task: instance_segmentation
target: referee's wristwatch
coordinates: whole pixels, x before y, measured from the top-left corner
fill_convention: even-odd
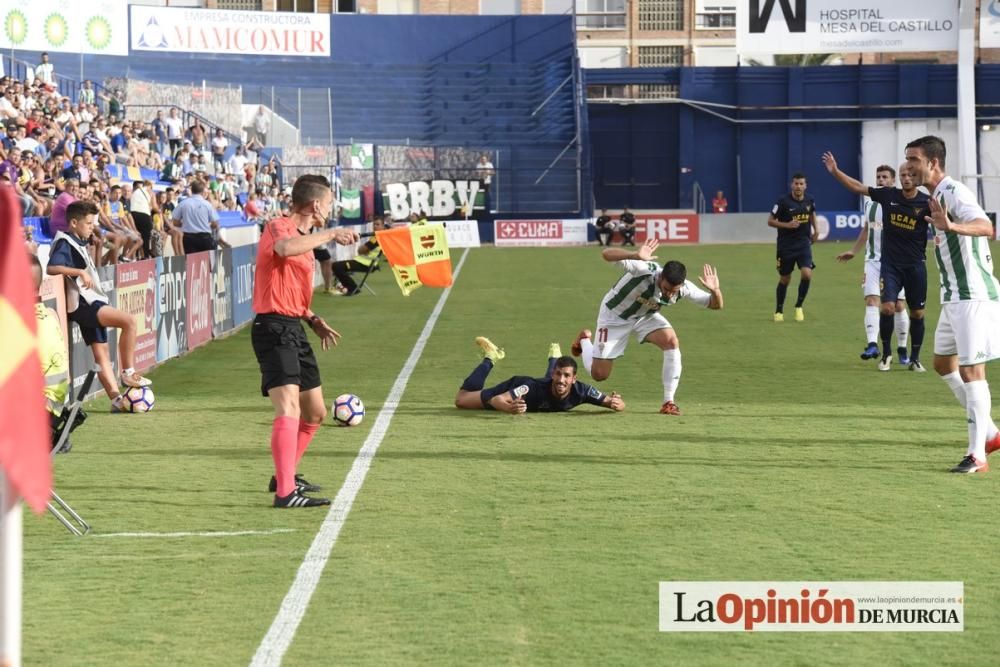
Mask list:
[[[321,319],[317,314],[313,314],[312,316],[307,319],[308,322],[311,326],[315,324],[320,321],[321,321]]]

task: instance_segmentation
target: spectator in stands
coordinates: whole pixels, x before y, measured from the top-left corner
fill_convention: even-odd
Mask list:
[[[50,61],[48,52],[41,53],[41,62],[35,68],[34,72],[35,78],[43,84],[48,92],[56,89],[54,66]]]
[[[124,94],[122,90],[118,89],[113,89],[104,94],[99,95],[100,99],[104,100],[108,106],[108,116],[114,119],[123,117],[124,110],[123,105]],[[96,105],[93,110],[96,112]]]
[[[113,230],[123,239],[124,258],[129,261],[135,260],[143,245],[143,239],[122,199],[122,189],[120,185],[113,185],[110,190],[104,206],[104,213]]]
[[[155,151],[161,155],[164,155],[169,143],[163,110],[158,110],[155,119],[150,123],[154,133],[155,145]]]
[[[26,134],[30,136],[34,129],[42,127],[43,120],[41,108],[36,107],[29,112],[24,128]]]
[[[6,152],[8,153],[6,159],[0,163],[0,183],[6,182],[13,186],[16,195],[21,203],[23,217],[29,217],[34,214],[34,200],[24,192],[20,184],[20,168],[21,154],[15,147]]]
[[[98,214],[97,223],[94,228],[94,234],[98,242],[98,247],[108,249],[97,263],[103,265],[112,265],[118,262],[122,250],[128,242],[127,238],[115,228],[107,214],[108,195],[102,192],[98,192],[93,199],[98,208]]]
[[[105,154],[110,160],[114,160],[114,152],[107,141],[106,136],[102,137],[103,133],[99,128],[102,121],[99,119],[95,121],[84,135],[82,141],[83,146],[93,154]]]
[[[274,167],[269,163],[264,165],[258,170],[255,181],[255,190],[268,190],[274,183]]]
[[[205,184],[200,180],[195,180],[191,185],[191,196],[183,200],[174,208],[171,218],[175,227],[180,227],[183,236],[182,243],[185,254],[215,249],[215,244],[212,233],[218,226],[219,217],[217,211],[204,199]]]
[[[19,173],[19,184],[22,190],[32,201],[32,209],[35,216],[47,216],[51,209],[51,201],[46,199],[41,192],[36,190],[34,186],[36,180],[36,169],[41,170],[38,161],[38,156],[32,152],[24,151],[21,155],[21,163]]]
[[[58,195],[53,205],[49,221],[49,225],[50,231],[53,236],[60,231],[65,232],[69,229],[66,217],[66,208],[73,202],[77,200],[80,182],[78,178],[71,177],[65,179],[63,191]]]
[[[163,122],[166,127],[168,140],[170,149],[170,154],[176,157],[179,151],[182,147],[184,137],[183,124],[182,118],[178,117],[178,112],[176,107],[171,107],[168,116]]]
[[[7,124],[9,131],[11,121],[16,121],[20,113],[14,106],[14,96],[10,88],[0,90],[0,119]]]
[[[255,221],[262,216],[263,212],[259,199],[260,195],[260,190],[255,190],[248,193],[246,202],[243,206],[243,210],[245,217],[249,220]]]
[[[61,175],[64,179],[74,179],[78,181],[82,180],[83,160],[83,156],[78,154],[73,157],[70,165],[66,167],[62,170]]]
[[[131,130],[128,125],[121,127],[121,131],[114,135],[110,141],[110,146],[116,157],[116,161],[120,162],[125,162],[127,157],[130,155]]]
[[[222,175],[225,171],[225,153],[228,147],[229,143],[225,136],[221,128],[217,128],[215,134],[211,142],[211,149],[213,161],[213,169],[214,173],[217,177]]]
[[[91,80],[88,79],[83,82],[81,87],[78,92],[77,99],[77,104],[91,105],[96,103],[95,92]]]
[[[207,177],[208,166],[205,163],[204,156],[200,153],[195,153],[192,157],[192,172],[201,179]]]
[[[151,184],[147,187],[144,181],[138,179],[132,183],[132,192],[129,199],[129,211],[136,228],[142,237],[143,245],[143,258],[149,258],[153,256],[152,252],[151,239],[153,233]]]
[[[477,177],[483,184],[485,192],[489,192],[493,176],[495,172],[494,167],[487,154],[482,154],[477,165]]]
[[[163,220],[163,228],[167,233],[172,255],[180,255],[184,254],[183,247],[183,236],[181,230],[176,227],[172,221],[173,213],[177,205],[174,188],[168,187],[161,195],[159,202]]]
[[[256,139],[262,145],[266,145],[268,132],[269,132],[271,119],[269,114],[263,105],[260,105],[254,117],[250,128],[252,131],[249,135],[247,140]]]
[[[596,218],[595,223],[599,245],[604,246],[610,246],[613,233],[616,229],[616,225],[608,214],[606,209],[601,209],[601,215]]]
[[[228,173],[233,174],[239,180],[245,179],[245,168],[248,162],[245,149],[243,145],[237,146],[233,155],[229,160],[228,165]]]
[[[713,213],[719,214],[726,213],[728,208],[728,202],[722,190],[718,190],[712,201],[712,207]]]
[[[206,150],[207,146],[205,131],[198,118],[195,118],[194,122],[187,130],[186,137],[191,143],[192,149],[196,154]]]
[[[177,163],[166,157],[161,174],[160,180],[176,184],[180,181],[183,174],[181,169]]]

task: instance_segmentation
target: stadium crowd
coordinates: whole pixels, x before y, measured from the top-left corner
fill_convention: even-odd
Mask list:
[[[229,151],[229,140],[220,128],[207,128],[196,118],[187,127],[176,107],[157,111],[151,120],[126,120],[120,91],[97,90],[90,81],[83,82],[74,100],[60,94],[51,72],[36,69],[34,79],[0,78],[0,180],[13,186],[25,217],[47,217],[51,236],[66,229],[65,208],[75,200],[92,201],[99,209],[98,225],[91,240],[95,263],[106,264],[160,256],[168,246],[174,255],[184,253],[181,229],[171,223],[171,214],[178,203],[191,195],[191,187],[197,180],[203,184],[202,195],[216,211],[241,211],[247,219],[259,222],[287,213],[290,205],[290,188],[282,188],[281,167],[276,159],[261,160],[257,136]],[[24,227],[28,247],[37,250],[30,226]]]

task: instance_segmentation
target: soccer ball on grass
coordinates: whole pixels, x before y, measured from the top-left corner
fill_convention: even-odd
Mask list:
[[[338,426],[356,426],[361,423],[365,415],[365,409],[363,403],[356,395],[350,394],[342,394],[335,399],[332,406],[332,418],[334,423]]]
[[[122,404],[126,412],[135,413],[144,413],[152,410],[155,402],[155,398],[152,390],[148,387],[130,387],[123,394]]]

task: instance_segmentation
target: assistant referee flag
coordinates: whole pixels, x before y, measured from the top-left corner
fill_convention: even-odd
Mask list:
[[[37,512],[43,511],[48,500],[52,482],[49,448],[50,442],[50,426],[45,404],[44,385],[36,335],[35,289],[24,241],[19,201],[14,197],[13,187],[0,185],[0,466],[17,493]]]
[[[375,232],[376,238],[392,269],[403,294],[407,296],[414,290],[421,286],[438,287],[448,287],[452,285],[452,268],[444,225],[440,223],[433,224],[401,226]]]

